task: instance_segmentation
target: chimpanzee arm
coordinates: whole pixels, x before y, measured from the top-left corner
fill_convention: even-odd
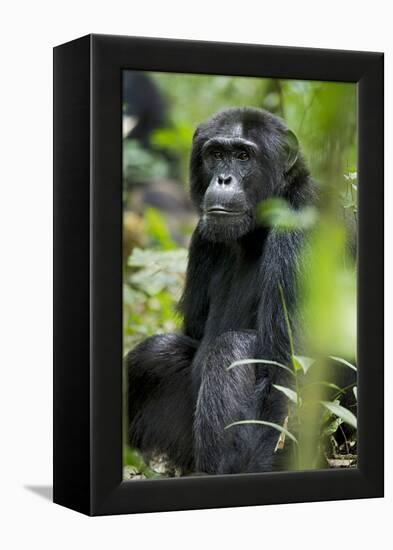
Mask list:
[[[203,336],[206,322],[209,310],[208,284],[215,265],[216,259],[219,253],[216,246],[212,243],[203,239],[196,230],[193,235],[189,250],[189,260],[187,270],[185,289],[179,304],[178,308],[184,317],[183,329],[185,334],[199,341]]]
[[[257,333],[252,331],[227,332],[217,338],[205,360],[204,369],[196,406],[194,428],[196,471],[216,474],[270,471],[276,468],[277,456],[274,452],[279,435],[275,429],[257,424],[250,424],[228,427],[231,423],[244,420],[256,420],[261,419],[282,424],[286,415],[286,404],[279,392],[271,387],[269,380],[265,378],[258,382],[256,376],[258,367],[252,364],[247,364],[227,370],[228,366],[235,361],[255,357],[258,344]]]
[[[281,286],[289,316],[292,332],[296,337],[295,308],[295,302],[298,291],[298,276],[301,264],[301,249],[303,242],[303,233],[299,231],[279,232],[271,229],[267,238],[263,255],[260,274],[260,281],[261,295],[258,312],[257,327],[259,335],[259,353],[264,354],[264,358],[279,361],[288,361],[290,354],[290,349],[287,323],[285,319],[283,303],[280,291]]]

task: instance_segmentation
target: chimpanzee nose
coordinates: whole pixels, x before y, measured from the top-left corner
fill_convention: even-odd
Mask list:
[[[222,174],[218,176],[217,181],[219,184],[223,184],[227,185],[231,183],[232,179],[232,176],[230,175],[224,175]]]

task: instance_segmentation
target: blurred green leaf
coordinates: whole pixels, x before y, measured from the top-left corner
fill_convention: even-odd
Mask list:
[[[166,160],[158,153],[145,149],[137,140],[127,139],[123,141],[123,180],[140,183],[147,182],[157,179],[161,179],[169,177],[169,167]]]
[[[331,382],[329,382],[321,380],[322,381],[316,381],[305,385],[303,389],[307,389],[314,386],[322,386],[335,390],[339,393],[343,393],[344,390],[343,390],[337,385]]]
[[[146,226],[146,233],[148,237],[154,241],[159,246],[161,250],[171,250],[177,248],[177,244],[172,239],[164,217],[157,209],[153,208],[146,208],[144,212],[144,218]]]
[[[193,128],[186,124],[178,122],[175,127],[169,128],[164,128],[156,130],[153,135],[151,141],[154,146],[162,148],[172,149],[178,152],[186,148],[188,152],[191,144],[193,135]]]
[[[356,279],[354,269],[346,255],[347,242],[345,228],[334,219],[324,216],[312,231],[300,263],[301,267],[301,277],[299,283],[300,308],[304,331],[308,341],[307,348],[312,356],[343,355],[350,356],[356,348],[357,324],[357,308]]]
[[[286,200],[276,197],[278,198],[270,198],[263,201],[258,205],[258,219],[261,223],[274,228],[280,231],[292,231],[298,229],[306,229],[312,227],[315,223],[318,217],[317,210],[311,206],[307,206],[299,210],[295,210],[288,205]]]

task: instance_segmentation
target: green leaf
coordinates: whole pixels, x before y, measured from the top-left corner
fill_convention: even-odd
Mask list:
[[[258,420],[245,420],[243,421],[238,421],[230,424],[225,427],[225,429],[227,429],[237,425],[254,424],[264,425],[270,427],[271,427],[283,433],[287,436],[297,444],[297,440],[294,435],[285,428],[284,427],[277,424],[266,421]]]
[[[279,391],[285,394],[293,403],[298,404],[298,396],[296,392],[289,388],[279,385],[273,384],[273,387]]]
[[[167,250],[163,251],[148,249],[143,250],[139,248],[134,248],[131,255],[128,260],[127,265],[131,267],[138,267],[143,268],[148,267],[152,269],[158,270],[158,269],[171,271],[172,272],[184,272],[187,264],[188,251],[185,249]]]
[[[156,209],[151,207],[145,209],[144,213],[144,217],[146,228],[146,234],[154,241],[160,245],[161,250],[171,250],[176,248],[176,244],[171,237],[166,221],[163,215]]]
[[[247,359],[243,360],[239,360],[234,362],[228,367],[227,366],[227,370],[231,370],[233,368],[246,364],[257,364],[257,363],[277,366],[285,370],[291,374],[293,377],[294,375],[293,371],[290,368],[283,364],[275,361],[270,360],[258,359]]]
[[[293,358],[293,362],[295,366],[296,370],[298,370],[302,369],[305,375],[306,374],[307,374],[308,369],[315,363],[315,359],[308,357],[304,356],[294,355]]]
[[[141,145],[134,139],[127,139],[123,141],[123,176],[126,181],[138,182],[143,183],[161,179],[165,179],[169,177],[168,163],[161,153],[149,151]]]
[[[155,296],[165,289],[179,289],[183,284],[187,262],[187,250],[183,249],[169,250],[161,251],[148,249],[144,250],[138,248],[134,248],[131,255],[128,260],[128,266],[134,268],[130,274],[129,283],[135,288],[142,291],[150,296]]]
[[[157,478],[162,477],[159,472],[156,471],[146,464],[140,452],[136,449],[126,446],[124,450],[124,455],[123,460],[124,464],[131,467],[138,473],[142,473],[145,477],[150,478]]]
[[[338,417],[339,418],[336,418],[332,421],[329,424],[323,431],[323,434],[327,436],[333,435],[341,424],[342,423],[342,419]]]
[[[353,365],[344,359],[339,357],[333,356],[329,356],[329,358],[334,360],[341,364],[350,368],[355,371],[357,371],[357,368]]]
[[[310,205],[298,210],[291,208],[286,200],[277,197],[275,198],[270,198],[263,201],[258,205],[258,220],[262,223],[266,225],[282,231],[290,231],[298,229],[305,229],[313,226],[316,221],[318,216],[315,208]]]
[[[127,446],[124,450],[124,464],[131,466],[136,469],[135,470],[139,472],[143,472],[147,467],[147,466],[141,454],[137,449],[131,448]]]
[[[353,413],[344,407],[333,402],[321,401],[322,405],[324,406],[331,412],[340,418],[346,423],[352,427],[356,429],[357,427],[357,420]]]
[[[163,477],[160,473],[155,471],[155,470],[148,466],[148,467],[145,468],[142,473],[144,474],[146,478],[153,479],[157,479]]]
[[[357,179],[357,172],[355,171],[351,171],[353,172],[349,172],[345,174],[344,173],[344,178],[349,181],[353,180],[352,181]]]
[[[328,409],[326,408],[322,411],[321,424],[322,425],[328,422],[331,422],[332,416],[333,413]],[[333,402],[339,405],[340,403],[339,399],[335,399],[331,402]]]

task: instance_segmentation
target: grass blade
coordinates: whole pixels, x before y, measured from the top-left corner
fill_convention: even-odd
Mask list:
[[[277,366],[285,370],[291,374],[293,377],[294,373],[290,368],[283,364],[272,360],[258,359],[243,359],[245,360],[240,360],[233,362],[228,368],[227,366],[227,370],[231,370],[233,368],[246,364],[257,364],[257,363]]]
[[[239,425],[252,424],[267,425],[265,426],[271,427],[282,433],[283,433],[287,436],[297,444],[298,442],[295,436],[285,428],[284,427],[274,423],[266,421],[258,420],[242,420],[244,421],[239,421],[232,423],[225,427],[225,429],[231,428],[231,427]]]
[[[334,360],[341,364],[350,368],[355,371],[357,371],[357,368],[353,365],[344,359],[336,356],[329,356],[329,358]]]

